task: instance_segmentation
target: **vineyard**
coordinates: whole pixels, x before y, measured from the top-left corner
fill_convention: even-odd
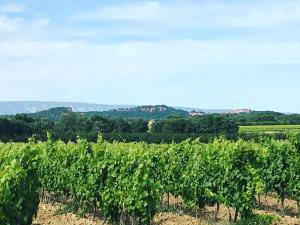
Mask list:
[[[256,125],[254,126],[240,126],[239,128],[239,132],[243,133],[248,132],[284,132],[291,131],[291,130],[295,132],[299,132],[300,128],[300,125]]]
[[[216,219],[221,205],[234,210],[232,221],[252,218],[255,210],[263,195],[276,194],[281,203],[283,215],[285,211],[285,199],[289,198],[297,202],[299,214],[300,192],[300,146],[295,137],[291,136],[288,141],[277,141],[270,139],[263,139],[259,143],[239,140],[235,142],[222,139],[217,139],[208,144],[188,140],[178,144],[160,144],[105,142],[100,135],[96,144],[80,139],[76,143],[70,142],[66,144],[59,141],[52,141],[50,136],[46,142],[36,142],[30,139],[28,143],[12,143],[0,144],[0,225],[30,225],[37,212],[40,199],[51,198],[68,204],[77,215],[82,216],[88,213],[95,216],[101,215],[109,224],[150,224],[161,209],[163,196],[167,196],[167,203],[170,196],[180,197],[186,209],[199,211],[206,206],[214,206]]]

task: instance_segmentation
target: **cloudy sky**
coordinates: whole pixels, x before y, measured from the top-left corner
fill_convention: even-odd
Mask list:
[[[241,0],[141,1],[113,0],[109,1],[89,0],[53,0],[49,1],[33,0],[0,0],[0,100],[76,101],[109,104],[164,104],[176,106],[187,106],[203,108],[239,108],[244,107],[260,110],[274,110],[288,112],[300,112],[300,0]]]

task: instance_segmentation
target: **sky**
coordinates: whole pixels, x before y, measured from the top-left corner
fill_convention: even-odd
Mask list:
[[[272,110],[284,112],[300,112],[300,0],[174,0],[148,1],[110,0],[106,1],[92,0],[0,0],[0,101],[70,101],[109,104],[122,104],[137,105],[160,104],[201,108],[219,109],[250,108],[256,110]]]

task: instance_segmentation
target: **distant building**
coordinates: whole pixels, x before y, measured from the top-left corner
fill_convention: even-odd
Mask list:
[[[188,114],[190,114],[190,116],[201,116],[205,115],[205,113],[200,111],[192,111]]]
[[[250,113],[253,111],[250,109],[235,109],[226,113],[229,114],[241,114],[246,113],[244,114],[249,113]]]

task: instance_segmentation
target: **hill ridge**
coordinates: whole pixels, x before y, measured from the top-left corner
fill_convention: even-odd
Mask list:
[[[71,107],[74,112],[83,112],[98,111],[102,112],[116,109],[127,108],[138,107],[142,105],[139,105],[115,104],[98,104],[94,103],[76,102],[52,101],[0,101],[0,115],[11,115],[25,113],[35,113],[41,111],[59,107]],[[202,111],[206,113],[220,113],[225,112],[231,110],[225,109],[204,109],[189,107],[184,107],[172,106],[172,108],[189,112],[194,111]]]

